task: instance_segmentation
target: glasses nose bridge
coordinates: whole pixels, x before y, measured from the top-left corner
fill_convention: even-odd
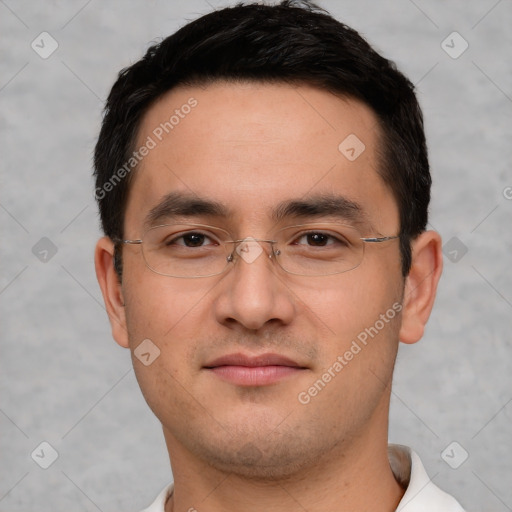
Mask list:
[[[278,242],[277,241],[277,240],[255,238],[251,236],[249,236],[242,239],[233,240],[232,243],[236,244],[236,245],[240,244],[244,242],[251,242],[264,243],[268,243],[272,245]]]
[[[238,258],[243,260],[247,263],[253,263],[262,253],[266,253],[269,259],[274,260],[279,251],[276,252],[274,247],[278,240],[256,238],[249,236],[242,239],[233,240],[227,243],[234,245],[228,257],[228,262],[234,262],[235,258],[234,254],[236,253]],[[266,244],[271,247],[268,251],[264,249],[262,244]]]

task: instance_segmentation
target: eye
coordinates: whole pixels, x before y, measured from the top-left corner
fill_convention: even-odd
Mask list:
[[[175,237],[170,239],[165,242],[165,245],[169,246],[176,245],[188,247],[202,247],[206,245],[211,245],[215,243],[211,238],[204,234],[199,232],[189,232]]]
[[[296,245],[305,245],[313,247],[323,247],[337,245],[347,245],[347,243],[340,234],[338,237],[322,232],[313,232],[305,233],[299,236],[294,243]]]
[[[330,241],[329,236],[323,233],[309,233],[304,235],[299,239],[299,243],[306,243],[313,246],[323,246],[328,245]]]

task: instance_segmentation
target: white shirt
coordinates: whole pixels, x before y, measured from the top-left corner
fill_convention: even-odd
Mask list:
[[[418,455],[407,447],[399,445],[389,445],[388,452],[391,467],[398,482],[407,488],[395,512],[465,512],[454,498],[437,487],[429,478]],[[165,512],[165,503],[173,491],[173,484],[171,483],[163,489],[152,504],[141,512]]]

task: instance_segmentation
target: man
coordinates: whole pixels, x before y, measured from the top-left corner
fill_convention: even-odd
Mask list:
[[[122,71],[111,92],[95,153],[96,189],[105,236],[96,244],[96,269],[116,343],[131,350],[135,373],[147,402],[162,424],[174,478],[147,511],[360,511],[461,511],[457,502],[430,482],[417,455],[407,448],[387,445],[389,403],[393,368],[399,342],[414,343],[421,338],[433,304],[442,266],[441,241],[437,233],[425,230],[431,183],[421,113],[410,82],[356,33],[311,3],[286,1],[278,5],[239,5],[205,15],[150,49],[142,60]]]

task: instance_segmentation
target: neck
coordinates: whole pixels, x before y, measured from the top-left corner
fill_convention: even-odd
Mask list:
[[[404,491],[392,474],[387,454],[387,427],[377,436],[374,429],[348,442],[342,441],[331,451],[322,455],[314,464],[286,478],[263,481],[217,470],[194,456],[176,441],[170,433],[164,430],[169,452],[173,454],[171,461],[174,477],[174,491],[165,508],[165,512],[188,512],[208,510],[208,512],[255,512],[263,510],[270,512],[285,512],[302,509],[310,512],[371,510],[375,512],[395,512]]]

